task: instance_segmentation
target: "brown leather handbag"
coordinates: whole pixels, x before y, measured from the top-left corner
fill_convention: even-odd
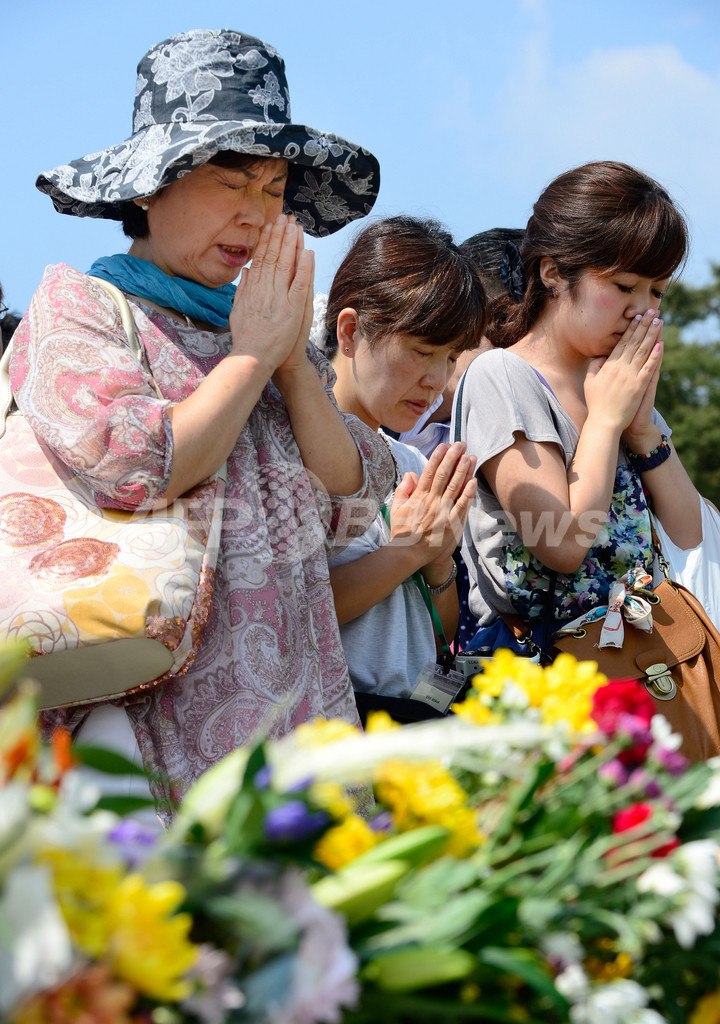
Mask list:
[[[601,619],[574,630],[560,630],[553,636],[555,652],[567,651],[580,660],[593,660],[608,678],[635,678],[642,682],[655,701],[658,711],[683,738],[682,753],[692,761],[705,760],[720,753],[720,634],[695,596],[681,585],[665,578],[648,597],[653,606],[653,630],[648,634],[628,626],[625,630],[623,646],[619,649],[597,647],[603,624]]]

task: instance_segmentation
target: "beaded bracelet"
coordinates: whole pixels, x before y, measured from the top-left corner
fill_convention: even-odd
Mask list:
[[[657,467],[667,460],[670,456],[672,450],[667,435],[662,434],[660,443],[647,454],[636,454],[628,452],[628,461],[640,474]]]
[[[453,562],[453,567],[450,574],[446,580],[435,588],[426,584],[428,592],[433,595],[437,595],[447,590],[456,578],[458,570],[457,567],[457,563]]]

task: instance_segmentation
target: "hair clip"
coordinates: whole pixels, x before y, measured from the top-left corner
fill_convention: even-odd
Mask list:
[[[499,267],[499,274],[503,285],[512,299],[517,302],[521,301],[524,296],[526,287],[526,281],[524,265],[518,246],[512,241],[508,241]]]

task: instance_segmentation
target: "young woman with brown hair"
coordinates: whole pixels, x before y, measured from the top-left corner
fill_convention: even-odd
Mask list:
[[[663,187],[641,172],[622,163],[596,161],[555,178],[538,199],[513,266],[505,269],[511,293],[493,302],[487,334],[496,348],[475,360],[468,371],[457,418],[469,452],[477,457],[478,498],[469,514],[462,551],[471,573],[470,606],[481,628],[471,646],[513,646],[505,620],[516,615],[546,642],[555,623],[569,620],[606,601],[611,585],[637,564],[653,571],[649,503],[675,542],[688,548],[700,540],[699,498],[669,440],[670,430],[653,407],[662,358],[662,323],[658,311],[664,288],[686,258],[687,224]]]

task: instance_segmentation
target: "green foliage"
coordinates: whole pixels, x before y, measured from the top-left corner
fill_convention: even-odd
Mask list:
[[[662,315],[666,325],[664,333],[665,352],[655,405],[672,428],[674,445],[686,469],[700,492],[716,504],[720,504],[720,340],[705,343],[682,340],[692,326],[704,324],[720,314],[720,264],[712,264],[712,284],[695,288],[677,281],[668,288],[663,299]]]

